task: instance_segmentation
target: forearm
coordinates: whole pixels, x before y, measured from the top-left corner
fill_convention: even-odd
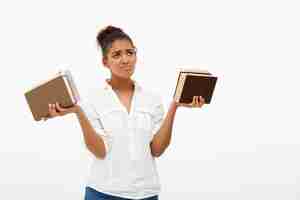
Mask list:
[[[169,145],[171,140],[173,124],[177,108],[177,104],[176,106],[175,103],[171,103],[166,116],[162,124],[162,125],[158,131],[154,136],[152,140],[150,145],[152,154],[153,156],[158,157],[162,154]]]
[[[105,157],[106,153],[104,142],[100,135],[97,134],[94,129],[85,115],[85,114],[81,108],[79,107],[77,111],[75,113],[80,124],[84,137],[84,139],[86,146],[90,152],[94,154],[97,158],[103,159]]]

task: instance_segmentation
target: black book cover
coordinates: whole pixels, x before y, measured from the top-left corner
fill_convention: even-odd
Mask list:
[[[185,82],[179,102],[182,103],[191,103],[193,99],[193,96],[201,96],[205,99],[205,103],[208,104],[211,102],[212,97],[215,86],[217,81],[217,77],[213,76],[199,76],[187,75],[186,78]]]

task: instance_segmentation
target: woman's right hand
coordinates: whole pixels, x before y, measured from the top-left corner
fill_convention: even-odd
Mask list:
[[[49,113],[48,117],[44,118],[43,120],[45,121],[50,118],[58,117],[59,116],[63,116],[70,113],[76,113],[78,112],[80,108],[79,105],[75,104],[74,106],[68,108],[64,108],[59,105],[60,104],[56,102],[55,104],[49,104],[48,108],[49,112]]]
[[[203,97],[199,96],[194,96],[192,102],[190,103],[178,103],[174,101],[174,104],[176,104],[176,106],[180,106],[192,108],[201,108],[205,103],[205,101]]]

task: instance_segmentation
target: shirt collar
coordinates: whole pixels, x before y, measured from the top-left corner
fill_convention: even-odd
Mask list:
[[[105,79],[104,84],[104,88],[105,90],[112,89],[111,85],[107,82],[111,79]],[[138,82],[136,80],[132,79],[136,90],[141,90],[142,88]]]

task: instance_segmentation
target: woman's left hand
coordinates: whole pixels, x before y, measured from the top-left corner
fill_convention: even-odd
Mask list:
[[[192,102],[188,104],[182,103],[178,103],[174,101],[174,102],[178,108],[179,105],[180,106],[194,108],[201,108],[205,103],[205,101],[203,97],[199,96],[194,96]]]

